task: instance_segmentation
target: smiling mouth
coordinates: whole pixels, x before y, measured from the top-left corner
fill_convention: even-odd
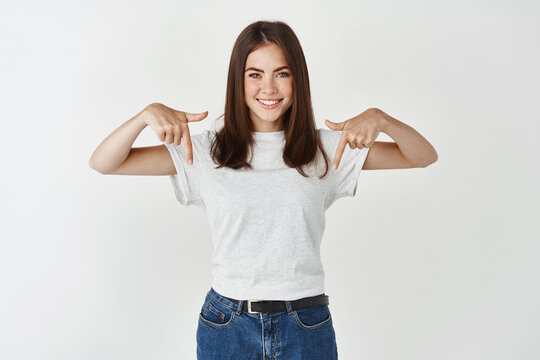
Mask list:
[[[282,98],[272,99],[267,99],[257,98],[257,100],[267,101],[271,102],[280,101],[282,100]]]
[[[264,108],[269,109],[274,108],[284,99],[257,99],[257,100]]]

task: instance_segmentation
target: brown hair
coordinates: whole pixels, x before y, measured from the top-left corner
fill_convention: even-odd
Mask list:
[[[321,178],[327,175],[329,165],[327,155],[324,150],[316,128],[312,107],[308,71],[304,55],[299,41],[292,29],[282,21],[257,21],[246,27],[237,38],[232,51],[228,73],[225,109],[224,116],[224,125],[221,130],[217,131],[211,146],[211,157],[219,166],[215,168],[228,167],[234,169],[245,168],[252,168],[248,160],[249,151],[254,144],[252,124],[250,120],[244,92],[244,76],[246,60],[249,54],[259,46],[274,43],[282,49],[293,77],[293,97],[291,106],[283,115],[283,120],[285,143],[283,154],[283,161],[290,167],[296,168],[301,175],[307,177],[302,166],[312,163],[316,158],[318,148],[322,153],[327,167]]]

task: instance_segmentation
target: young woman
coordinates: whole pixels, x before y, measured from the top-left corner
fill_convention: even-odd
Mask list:
[[[214,247],[213,262],[213,283],[206,295],[200,314],[197,337],[197,359],[281,359],[337,359],[337,349],[328,296],[324,292],[324,273],[319,250],[325,227],[325,212],[338,198],[355,195],[361,169],[382,169],[424,167],[436,161],[438,153],[416,130],[373,107],[342,123],[325,122],[330,129],[317,128],[312,111],[308,73],[303,51],[292,29],[283,22],[257,21],[244,29],[236,40],[230,60],[223,128],[218,131],[206,131],[191,137],[188,124],[206,118],[207,112],[194,114],[176,110],[159,103],[151,104],[108,136],[95,151],[90,160],[90,167],[104,174],[169,175],[178,201],[182,204],[201,206],[207,212]],[[132,148],[134,140],[146,126],[150,126],[164,144],[150,147]],[[378,132],[384,132],[397,142],[375,142]]]

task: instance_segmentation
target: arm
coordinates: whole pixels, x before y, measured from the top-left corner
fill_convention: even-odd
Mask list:
[[[395,141],[394,145],[385,142],[384,146],[389,152],[393,151],[397,154],[398,150],[406,161],[414,167],[425,167],[437,161],[439,156],[434,148],[423,136],[411,127],[404,123],[392,117],[380,110],[377,111],[382,120],[381,131],[385,133]],[[381,149],[383,148],[381,143]]]
[[[176,171],[172,158],[164,144],[155,146],[132,148],[133,143],[137,137],[147,125],[151,127],[160,141],[177,146],[183,143],[188,163],[191,165],[193,160],[192,146],[188,123],[203,120],[209,112],[195,114],[176,110],[159,103],[152,103],[109,135],[96,149],[89,160],[90,167],[103,174],[134,175],[175,175]]]
[[[438,160],[438,156],[432,145],[421,135],[411,127],[391,117],[380,109],[371,108],[358,115],[344,122],[336,123],[326,120],[327,126],[334,130],[342,132],[334,159],[334,170],[338,167],[347,143],[353,149],[359,149],[370,148],[362,168],[366,170],[383,169],[398,169],[420,167],[425,167]],[[386,142],[374,141],[381,131],[393,138],[397,142]]]
[[[143,118],[148,115],[146,106],[143,110],[123,124],[103,140],[91,156],[89,162],[89,166],[93,169],[103,174],[108,174],[125,162],[132,149],[132,145],[137,137],[147,125]]]

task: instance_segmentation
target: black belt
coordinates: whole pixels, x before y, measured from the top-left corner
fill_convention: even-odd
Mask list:
[[[265,313],[281,311],[285,311],[287,310],[285,301],[274,301],[244,300],[242,307],[244,311],[245,310],[249,313]],[[318,296],[307,297],[292,301],[290,301],[293,310],[319,305],[329,305],[329,296],[323,294]],[[238,305],[239,301],[231,298],[226,298],[228,299]]]

